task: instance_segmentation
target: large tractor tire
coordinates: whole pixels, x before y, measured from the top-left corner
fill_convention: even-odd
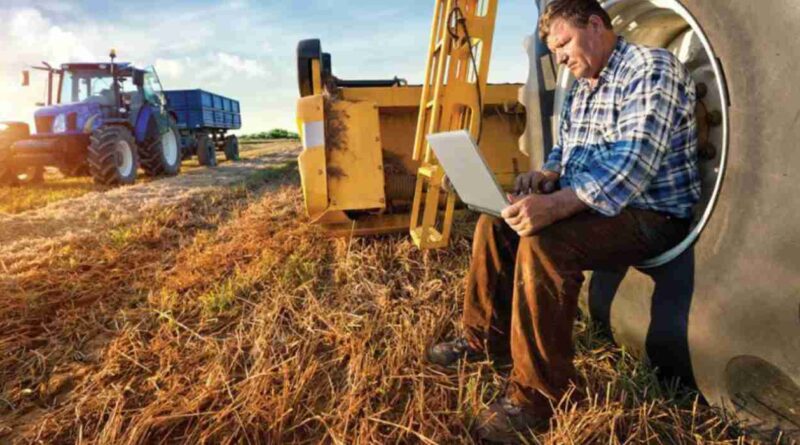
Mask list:
[[[217,167],[216,147],[210,136],[206,134],[200,134],[197,139],[197,153],[199,164],[204,166],[213,167]]]
[[[171,121],[168,129],[163,135],[160,131],[155,118],[151,118],[148,124],[147,133],[143,146],[139,148],[139,154],[141,166],[145,173],[149,176],[158,176],[162,175],[173,176],[179,173],[182,159],[180,145],[180,135],[175,124]]]
[[[240,159],[239,152],[239,145],[238,138],[234,135],[230,135],[225,138],[224,145],[224,151],[227,161],[237,161]]]
[[[690,235],[674,249],[624,273],[594,272],[585,305],[593,317],[608,325],[616,341],[647,356],[663,372],[694,383],[710,404],[726,408],[751,429],[765,436],[800,439],[800,234],[800,203],[799,150],[795,149],[800,136],[800,89],[794,88],[800,67],[800,39],[795,38],[800,22],[800,8],[795,0],[710,2],[706,0],[611,0],[604,2],[619,33],[634,42],[670,48],[683,60],[698,84],[698,120],[703,196]],[[556,92],[556,109],[563,93]]]
[[[96,184],[107,185],[124,185],[133,184],[136,179],[139,161],[138,156],[138,149],[131,131],[127,128],[122,126],[106,126],[94,131],[90,139],[90,144],[88,152],[88,161],[90,172]]]

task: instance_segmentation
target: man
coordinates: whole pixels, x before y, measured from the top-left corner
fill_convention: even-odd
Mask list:
[[[676,245],[688,232],[693,207],[701,195],[696,155],[695,88],[687,70],[668,51],[632,45],[614,33],[609,17],[596,0],[552,0],[540,18],[539,33],[560,64],[566,66],[577,80],[565,101],[557,142],[541,170],[517,177],[516,194],[499,219],[483,215],[477,224],[463,312],[464,338],[434,346],[427,355],[431,362],[450,367],[460,359],[510,355],[513,364],[506,396],[478,415],[478,434],[485,439],[504,442],[548,419],[576,373],[572,360],[574,353],[572,331],[584,270],[624,268],[655,256]]]

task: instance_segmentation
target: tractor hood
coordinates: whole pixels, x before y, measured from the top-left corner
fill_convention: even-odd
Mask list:
[[[100,104],[96,103],[77,103],[69,104],[57,105],[41,108],[34,113],[36,128],[38,134],[75,134],[90,133],[101,124],[103,115]]]

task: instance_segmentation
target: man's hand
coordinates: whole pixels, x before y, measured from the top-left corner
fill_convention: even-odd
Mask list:
[[[555,191],[560,176],[558,173],[550,171],[534,171],[518,175],[515,181],[514,194],[518,196],[522,196],[539,193],[548,194]]]
[[[501,215],[509,226],[520,236],[530,236],[559,220],[566,218],[587,209],[587,205],[580,200],[571,188],[567,188],[548,195],[534,194],[522,197],[509,196],[511,204],[502,211]]]
[[[557,220],[554,200],[550,196],[534,194],[522,197],[508,196],[512,204],[504,209],[501,215],[509,226],[520,236],[529,236],[548,226]]]

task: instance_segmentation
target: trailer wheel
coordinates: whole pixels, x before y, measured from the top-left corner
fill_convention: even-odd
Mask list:
[[[127,127],[117,126],[106,126],[98,129],[91,135],[88,153],[88,161],[90,172],[96,184],[107,185],[125,185],[135,183],[138,165],[138,149],[131,131]]]
[[[181,165],[180,137],[177,128],[171,120],[168,128],[166,132],[162,134],[155,119],[151,117],[147,130],[147,135],[143,146],[139,148],[141,167],[148,176],[156,176],[163,175],[172,176],[179,173]]]
[[[237,161],[240,159],[239,152],[239,147],[238,138],[234,135],[230,135],[225,138],[224,152],[227,160],[230,161]]]
[[[197,152],[199,164],[204,166],[213,167],[217,167],[216,147],[212,139],[206,134],[200,134],[197,139]]]
[[[793,88],[800,65],[800,40],[795,38],[800,12],[794,0],[709,2],[705,0],[607,0],[605,4],[618,31],[631,41],[670,48],[683,60],[698,84],[698,127],[701,141],[705,132],[709,145],[699,147],[703,196],[692,231],[673,260],[654,269],[629,270],[627,274],[601,284],[594,273],[590,291],[603,290],[613,297],[604,304],[590,304],[591,314],[604,313],[616,340],[634,351],[645,352],[656,366],[690,376],[709,403],[727,408],[752,429],[769,437],[774,444],[781,429],[785,439],[800,439],[800,318],[800,257],[797,249],[800,184],[796,168],[800,163],[800,152],[795,148],[800,137],[800,90]]]

